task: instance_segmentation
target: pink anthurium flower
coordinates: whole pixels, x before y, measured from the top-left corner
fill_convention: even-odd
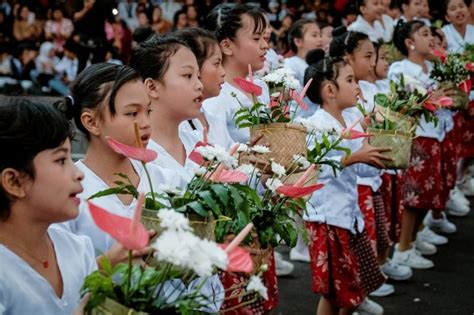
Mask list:
[[[188,158],[192,161],[199,165],[202,165],[205,161],[201,154],[196,151],[196,148],[209,145],[208,144],[208,130],[205,126],[203,129],[203,141],[198,141],[195,146],[193,150],[189,155]]]
[[[445,50],[441,49],[434,49],[432,52],[432,53],[435,57],[439,58],[442,63],[445,63],[447,56],[447,52]]]
[[[145,247],[148,243],[149,239],[149,235],[146,229],[140,221],[144,196],[141,192],[140,192],[135,211],[132,219],[127,218],[116,215],[88,201],[90,213],[96,225],[102,230],[114,238],[125,248],[129,250],[139,250]]]
[[[247,93],[252,94],[256,96],[258,96],[262,95],[262,89],[260,86],[241,78],[237,77],[232,80],[238,85],[238,87]]]
[[[467,94],[470,93],[472,87],[472,83],[471,79],[468,79],[460,83],[458,87],[464,92]]]
[[[154,151],[143,148],[132,146],[127,145],[119,142],[111,137],[107,137],[108,144],[115,152],[125,156],[132,159],[142,161],[143,163],[147,163],[152,161],[156,159],[158,154]]]
[[[248,176],[244,173],[239,171],[233,170],[225,170],[221,164],[216,171],[209,176],[208,177],[209,180],[214,182],[227,183],[237,183],[244,182],[248,180]]]
[[[297,103],[302,109],[307,110],[308,108],[308,107],[304,102],[303,100],[309,87],[311,84],[313,79],[311,78],[306,84],[300,94],[294,90],[291,91],[291,96]]]
[[[350,140],[359,138],[370,137],[371,135],[367,133],[356,130],[354,130],[354,127],[363,119],[361,118],[360,118],[351,126],[348,128],[343,128],[342,131],[342,135],[341,135],[343,139],[348,139]]]
[[[430,98],[423,103],[423,107],[432,112],[436,111],[437,109],[445,107],[449,107],[453,105],[453,100],[452,98],[447,96],[435,97],[431,96]]]
[[[242,230],[229,244],[219,244],[220,247],[224,249],[228,256],[228,264],[227,271],[232,272],[251,272],[253,269],[253,262],[248,252],[238,246],[250,232],[254,226],[253,223],[249,223]]]
[[[295,199],[304,197],[311,194],[315,191],[323,187],[323,184],[317,184],[304,187],[304,185],[310,175],[315,169],[316,165],[312,164],[298,180],[292,185],[284,185],[277,188],[276,192],[285,196],[291,198]]]
[[[468,62],[465,67],[466,67],[466,71],[467,70],[470,72],[474,72],[474,65],[470,62]]]

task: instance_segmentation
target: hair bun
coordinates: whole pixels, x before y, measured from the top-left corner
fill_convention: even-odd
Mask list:
[[[306,56],[306,62],[310,65],[314,64],[324,59],[326,54],[325,55],[325,51],[322,49],[313,49],[308,52]]]
[[[68,95],[61,100],[55,102],[53,105],[56,109],[63,113],[68,120],[70,120],[74,118],[74,100],[72,96]]]
[[[340,26],[335,28],[334,28],[332,32],[332,36],[335,38],[336,37],[338,37],[346,33],[347,32],[347,28],[344,26]]]

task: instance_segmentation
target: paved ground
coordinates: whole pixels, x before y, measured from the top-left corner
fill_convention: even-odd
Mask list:
[[[395,294],[389,297],[372,299],[384,306],[386,315],[441,314],[474,315],[474,211],[464,218],[450,218],[450,220],[458,226],[458,233],[449,237],[449,245],[440,246],[437,254],[431,257],[435,263],[435,268],[430,270],[415,270],[413,278],[407,282],[391,282],[396,288]],[[296,263],[294,273],[291,277],[279,278],[280,295],[281,301],[277,314],[292,314],[304,315],[315,314],[316,306],[318,302],[318,296],[311,293],[311,282],[309,264]],[[472,198],[470,203],[474,205],[474,201]]]

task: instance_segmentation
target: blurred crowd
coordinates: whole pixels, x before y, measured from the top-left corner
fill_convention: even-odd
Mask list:
[[[185,28],[199,26],[203,24],[207,15],[214,6],[224,1],[206,0],[86,0],[0,0],[0,93],[9,94],[37,94],[68,95],[68,85],[82,69],[93,63],[105,61],[115,63],[127,63],[133,46],[153,33],[166,33]],[[294,21],[303,18],[316,20],[320,25],[322,40],[330,42],[332,28],[343,24],[347,26],[357,18],[355,0],[294,0],[252,1],[267,11],[271,27],[267,35],[270,45],[277,53],[287,57],[292,54],[288,42],[288,33]],[[394,1],[384,0],[393,18],[397,18],[399,14]],[[433,11],[426,10],[426,19],[437,19],[436,5],[432,5]]]

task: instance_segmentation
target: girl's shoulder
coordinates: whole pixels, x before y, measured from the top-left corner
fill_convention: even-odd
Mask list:
[[[95,266],[95,254],[93,245],[91,240],[88,236],[84,235],[80,235],[72,233],[56,225],[53,225],[48,228],[48,233],[57,249],[59,243],[61,248],[67,249],[68,258],[73,258],[70,256],[75,256],[75,259],[82,258],[86,260],[91,266]]]

